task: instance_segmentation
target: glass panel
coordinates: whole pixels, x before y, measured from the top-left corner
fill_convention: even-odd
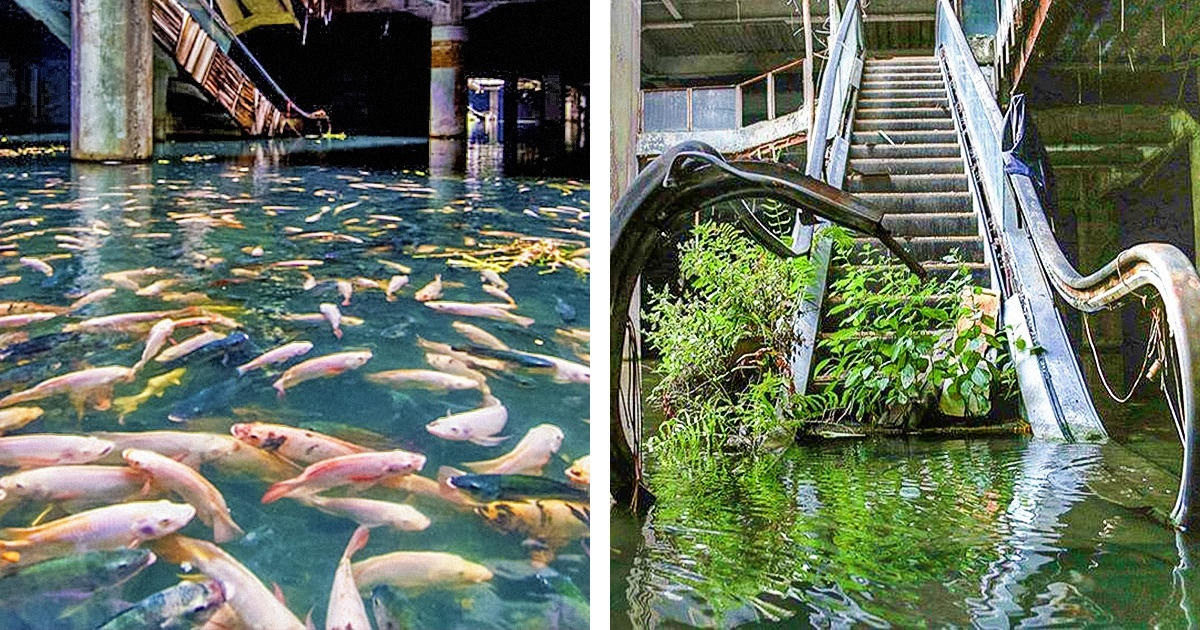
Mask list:
[[[693,89],[693,130],[704,130],[732,129],[737,127],[736,112],[736,90],[732,88]]]
[[[667,90],[661,91],[644,92],[643,105],[643,131],[682,131],[687,130],[687,94],[685,90]]]
[[[742,87],[743,97],[743,105],[742,126],[747,126],[767,119],[767,97],[766,80],[763,78]]]
[[[776,117],[781,117],[801,109],[804,103],[803,82],[803,65],[801,64],[775,74],[776,108]]]

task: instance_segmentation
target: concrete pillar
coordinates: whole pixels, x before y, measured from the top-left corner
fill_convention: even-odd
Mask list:
[[[168,135],[173,132],[173,121],[167,109],[167,100],[170,79],[177,75],[176,62],[160,49],[154,48],[153,117],[153,138],[155,142],[165,141]]]
[[[501,140],[503,144],[503,160],[506,166],[512,167],[516,165],[518,152],[518,124],[519,78],[513,74],[505,77],[502,97],[501,132]]]
[[[610,156],[611,164],[610,195],[613,204],[623,193],[637,174],[636,143],[639,126],[641,27],[640,0],[613,0],[611,16],[611,44],[612,62],[610,66],[611,113]]]
[[[434,11],[431,32],[430,123],[429,134],[431,138],[445,138],[463,136],[466,128],[466,97],[465,74],[462,67],[462,45],[466,38],[466,28],[462,23],[462,0],[451,0],[444,4],[438,4]]]
[[[73,159],[89,161],[120,160],[143,160],[150,157],[152,150],[153,118],[153,49],[150,0],[71,0],[71,154]]]

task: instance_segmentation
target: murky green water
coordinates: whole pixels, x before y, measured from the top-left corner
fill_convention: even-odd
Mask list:
[[[1167,416],[1140,408],[1154,431],[1113,431],[1131,447],[1057,444],[1016,437],[963,440],[865,440],[796,445],[779,456],[738,463],[738,470],[655,471],[654,487],[660,498],[643,524],[627,516],[614,516],[613,627],[752,627],[1190,627],[1200,609],[1193,557],[1200,548],[1163,524],[1161,510],[1170,508],[1178,478],[1167,471],[1180,457]]]
[[[564,253],[587,246],[589,189],[578,181],[428,176],[422,167],[401,168],[412,156],[382,142],[364,162],[352,154],[298,153],[305,141],[276,144],[170,145],[161,162],[132,166],[89,166],[49,157],[5,159],[0,165],[0,275],[21,277],[19,282],[0,286],[0,301],[30,301],[62,306],[90,291],[114,286],[103,274],[155,266],[163,272],[138,282],[175,281],[156,296],[138,296],[127,288],[73,313],[22,328],[31,338],[58,332],[67,324],[114,313],[198,307],[236,319],[251,341],[237,353],[187,361],[182,383],[141,404],[120,427],[116,411],[89,410],[80,422],[63,396],[39,401],[46,415],[16,433],[175,430],[227,434],[232,423],[256,421],[311,427],[358,442],[421,452],[429,458],[421,475],[433,478],[440,467],[500,457],[531,428],[547,422],[561,428],[566,438],[542,474],[562,482],[565,468],[588,451],[588,385],[558,382],[545,373],[502,371],[487,374],[491,391],[509,410],[505,444],[489,447],[438,439],[425,430],[426,422],[481,405],[480,391],[393,390],[364,380],[373,371],[427,367],[418,339],[462,345],[468,342],[450,326],[458,319],[484,328],[514,349],[586,363],[587,345],[555,331],[588,328],[588,276],[569,268],[532,264],[503,273],[519,315],[537,320],[532,326],[439,314],[413,300],[415,291],[440,274],[445,282],[443,301],[496,302],[482,290],[479,272],[450,265],[449,260],[486,259],[519,239],[552,239]],[[396,550],[445,550],[490,568],[496,576],[484,585],[408,593],[412,621],[424,627],[570,627],[587,616],[588,559],[578,539],[560,548],[548,572],[536,573],[522,535],[497,532],[475,514],[436,499],[374,488],[361,496],[409,501],[433,521],[425,531],[404,532],[377,527],[356,560]],[[302,619],[309,610],[321,628],[334,570],[356,524],[286,499],[265,506],[259,502],[272,477],[205,464],[201,471],[222,491],[246,537],[221,545],[269,586],[278,584],[290,609]],[[96,594],[80,609],[76,597],[0,602],[1,627],[90,627],[116,609],[177,582],[182,568],[161,559],[123,586]],[[67,338],[48,350],[0,362],[0,392],[15,391],[64,372],[108,364],[132,365],[141,356],[145,330],[138,333],[104,332]],[[264,350],[299,339],[315,344],[305,359],[345,350],[370,349],[374,356],[365,366],[340,376],[301,383],[280,400],[270,386],[283,366],[249,374],[231,387],[198,393],[235,381],[233,367]],[[328,324],[286,321],[287,314],[317,314],[319,303],[343,304],[333,279],[387,280],[401,272],[381,260],[409,266],[411,282],[389,302],[383,290],[358,283],[342,315],[362,319],[336,339]],[[26,526],[43,510],[43,504],[24,504],[6,513],[0,526]],[[116,397],[136,395],[161,368],[151,363],[133,384],[117,386]],[[39,257],[54,267],[50,278],[17,262],[23,256]],[[198,408],[181,424],[167,419],[185,398]],[[210,541],[211,531],[195,520],[181,532]],[[321,261],[306,268],[272,267],[272,263],[300,259]],[[183,156],[210,154],[208,161],[184,162]],[[176,332],[176,341],[200,331],[193,328]],[[320,283],[305,291],[305,272]]]

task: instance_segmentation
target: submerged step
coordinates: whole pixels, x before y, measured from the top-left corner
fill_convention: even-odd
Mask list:
[[[923,174],[893,174],[877,175],[861,174],[847,177],[845,189],[850,192],[914,192],[918,193],[967,191],[967,180],[964,173],[925,173]]]
[[[881,173],[898,174],[952,174],[964,172],[964,165],[962,159],[956,155],[952,157],[931,157],[925,156],[877,158],[852,158],[849,164],[849,171],[856,172],[868,175]]]
[[[854,193],[857,198],[877,208],[886,214],[937,213],[964,213],[973,211],[970,193],[965,191],[956,192],[860,192]]]

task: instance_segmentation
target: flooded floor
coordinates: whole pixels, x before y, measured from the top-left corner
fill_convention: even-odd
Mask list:
[[[1140,406],[1131,415],[1142,415],[1150,429],[1120,431],[1116,445],[1057,444],[1020,437],[961,440],[884,439],[831,441],[793,446],[780,455],[705,470],[652,472],[658,500],[645,522],[614,514],[613,628],[852,627],[1189,627],[1200,610],[1195,558],[1200,546],[1163,524],[1174,497],[1180,451],[1168,414]]]
[[[313,139],[283,142],[170,144],[149,165],[73,165],[61,154],[3,156],[0,167],[0,303],[34,303],[8,310],[55,313],[54,317],[0,328],[0,395],[15,393],[62,374],[106,365],[133,366],[142,357],[151,326],[167,317],[179,324],[163,347],[168,352],[197,334],[225,337],[175,361],[148,360],[132,382],[118,382],[110,403],[102,390],[82,402],[60,394],[21,404],[43,408],[43,415],[6,435],[174,431],[230,437],[233,424],[257,422],[302,427],[372,450],[403,449],[426,457],[419,475],[426,481],[511,452],[535,426],[552,425],[562,432],[559,447],[553,429],[534,431],[549,459],[540,474],[563,483],[570,463],[588,454],[588,186],[575,180],[427,174],[423,143],[360,140],[362,152],[326,153]],[[586,500],[562,536],[467,505],[463,494],[433,483],[370,488],[358,486],[338,486],[321,494],[408,503],[423,515],[400,527],[375,527],[356,561],[400,550],[445,552],[485,568],[490,580],[446,579],[427,587],[364,589],[367,613],[406,628],[565,628],[587,623]],[[306,462],[289,461],[276,441],[250,456],[210,458],[198,468],[222,495],[243,535],[221,545],[302,620],[311,608],[316,627],[323,627],[334,572],[357,524],[288,497],[264,505],[263,494],[272,483],[298,475]],[[152,593],[177,584],[193,567],[159,551],[157,561],[124,581],[102,578],[90,588],[58,593],[7,564],[0,579],[0,628],[91,628]],[[437,437],[425,428],[434,419],[490,405],[484,390],[507,409],[507,421],[489,446]],[[63,517],[76,503],[15,498],[12,491],[0,504],[0,527],[22,527]],[[371,375],[398,369],[440,369],[482,379],[464,389],[413,389]],[[527,370],[510,357],[488,363],[461,324],[474,325],[513,350],[571,362]],[[277,384],[282,372],[302,361],[339,352],[370,352],[367,362]],[[488,308],[485,317],[439,312],[414,298],[440,276],[442,293],[433,302],[503,303],[505,291],[517,306]],[[313,344],[305,354],[239,375],[235,368],[271,349],[296,341]],[[106,324],[93,318],[136,312],[161,312],[138,323]],[[214,532],[195,518],[180,533],[211,542]],[[108,436],[117,446],[96,464],[122,465],[123,436]],[[134,500],[181,499],[156,487]],[[485,293],[480,268],[495,270],[499,282]],[[72,402],[86,406],[80,418]]]

